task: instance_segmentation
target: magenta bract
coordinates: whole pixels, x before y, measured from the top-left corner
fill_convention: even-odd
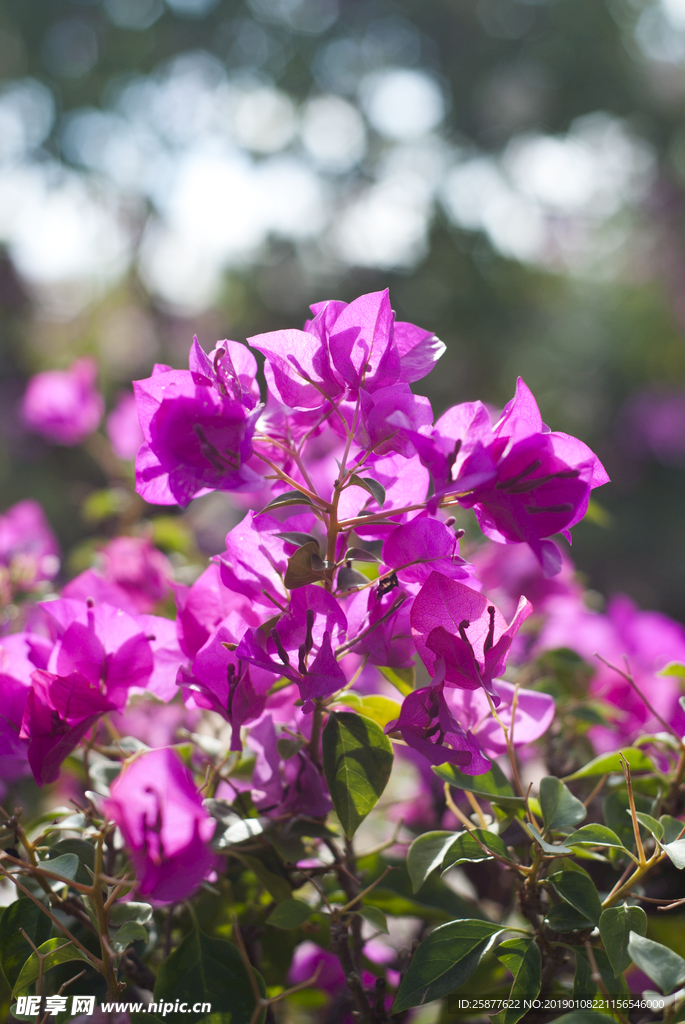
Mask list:
[[[32,377],[24,395],[21,408],[23,420],[28,427],[51,442],[68,446],[79,444],[97,428],[104,412],[104,400],[95,387],[98,366],[91,358],[78,359],[67,371],[45,371]]]
[[[208,845],[216,824],[204,808],[190,773],[173,749],[163,748],[143,753],[135,757],[112,783],[109,797],[103,802],[107,815],[120,828],[132,857],[139,883],[140,895],[161,903],[173,902],[187,898],[199,885],[213,866],[215,858]]]

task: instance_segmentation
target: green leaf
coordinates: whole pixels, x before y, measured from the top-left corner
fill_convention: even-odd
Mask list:
[[[669,815],[662,815],[659,820],[664,829],[663,839],[665,844],[669,844],[679,839],[685,827],[685,822],[679,820]]]
[[[685,960],[671,949],[642,935],[632,932],[628,942],[628,953],[636,965],[661,988],[662,992],[667,995],[685,982]]]
[[[51,870],[58,870],[54,865],[56,860],[66,854],[75,855],[79,862],[78,869],[73,877],[78,883],[91,885],[93,876],[89,872],[94,870],[95,851],[92,843],[84,839],[74,837],[60,840],[51,849],[49,855],[50,860],[46,866]],[[60,874],[65,875],[65,871],[59,871]],[[118,768],[122,768],[119,763]]]
[[[531,835],[541,848],[545,854],[552,856],[561,856],[573,853],[572,849],[563,843],[561,844],[551,844],[546,842],[538,830],[533,824],[523,823],[525,828]]]
[[[90,765],[89,772],[93,787],[99,794],[108,796],[112,782],[117,778],[121,771],[122,767],[121,763],[107,760],[104,760]],[[80,842],[84,842],[84,840],[76,840]]]
[[[145,903],[132,901],[123,903],[114,903],[109,912],[109,920],[115,926],[120,926],[129,922],[134,922],[140,924],[144,924],[150,920],[152,916],[153,910],[152,905]]]
[[[191,1006],[201,999],[211,1004],[211,1015],[230,1014],[230,1024],[249,1024],[255,1007],[255,999],[237,946],[222,939],[213,938],[194,928],[160,966],[153,997],[155,1002],[186,1002]],[[170,1014],[164,1017],[166,1024],[194,1024],[208,1016],[204,1012]],[[255,972],[260,991],[265,994],[264,982],[260,974]]]
[[[664,833],[664,828],[662,824],[649,814],[637,811],[636,816],[639,822],[647,829],[648,829],[657,840],[662,840]]]
[[[21,897],[6,908],[0,920],[0,965],[9,984],[13,987],[24,964],[32,952],[31,947],[21,933],[22,928],[38,948],[50,937],[52,923],[45,913],[29,897]]]
[[[556,828],[562,828],[582,822],[588,815],[585,805],[571,793],[568,787],[561,780],[553,775],[547,775],[540,781],[540,806],[543,813],[543,821],[545,825],[545,831],[552,831]]]
[[[299,547],[312,543],[317,544],[317,552],[318,550],[318,543],[316,537],[310,534],[296,531],[290,532],[282,532],[276,533],[276,536],[286,541]]]
[[[474,829],[460,833],[445,852],[442,864],[443,871],[456,864],[467,862],[477,862],[491,859],[491,854],[496,854],[501,857],[511,860],[509,853],[503,841],[495,834],[485,829]]]
[[[527,1011],[524,1005],[524,999],[536,999],[540,991],[542,979],[542,962],[540,950],[534,939],[520,937],[504,941],[497,950],[497,957],[515,977],[508,997],[513,1005],[492,1017],[494,1024],[515,1024]]]
[[[142,941],[147,945],[149,938],[147,931],[142,924],[132,921],[128,921],[121,926],[111,939],[111,944],[114,951],[118,953],[123,951],[135,942]]]
[[[291,886],[285,878],[272,872],[263,862],[260,858],[244,854],[236,850],[235,853],[256,876],[258,880],[278,903],[291,898],[292,894]]]
[[[567,903],[560,903],[551,907],[545,919],[549,927],[553,930],[560,933],[565,933],[573,931],[582,931],[594,928],[593,923],[577,911]]]
[[[675,661],[669,663],[660,671],[656,673],[659,676],[674,676],[685,679],[685,665]]]
[[[416,671],[414,667],[406,668],[392,668],[388,666],[378,666],[379,670],[384,677],[396,687],[404,697],[413,691],[415,685]]]
[[[376,480],[370,477],[363,478],[353,473],[349,481],[350,485],[355,485],[361,487],[374,497],[379,507],[383,508],[386,498],[385,488]]]
[[[513,810],[526,807],[523,798],[516,796],[508,780],[499,766],[494,761],[489,772],[476,776],[471,776],[461,773],[454,765],[446,764],[432,767],[433,772],[440,778],[456,788],[469,791],[489,802]]]
[[[344,565],[338,570],[337,581],[337,589],[343,591],[358,587],[365,586],[370,582],[364,574],[353,568]]]
[[[584,820],[587,815],[587,811],[583,803],[575,797],[559,778],[552,776],[542,778],[540,785],[539,797],[545,831],[552,831],[556,829],[573,826]]]
[[[671,861],[679,871],[685,868],[685,839],[681,839],[676,841],[663,845],[663,849]]]
[[[312,913],[312,907],[303,901],[295,898],[289,898],[278,905],[271,913],[265,922],[274,927],[286,930],[298,928],[309,918]]]
[[[412,842],[407,855],[407,869],[410,877],[413,890],[415,894],[421,887],[430,873],[442,864],[443,856],[454,840],[456,833],[447,831],[431,831],[421,835]]]
[[[276,745],[279,756],[284,760],[288,760],[299,752],[304,745],[302,740],[297,739],[286,736],[281,736],[277,741]]]
[[[624,846],[617,834],[604,825],[594,823],[582,827],[564,839],[564,843],[568,846],[581,845],[585,845],[607,847],[614,847],[625,850]]]
[[[42,862],[45,869],[53,872],[71,881],[75,880],[77,874],[79,870],[79,857],[74,853],[65,853],[61,855],[44,862]],[[89,876],[88,885],[92,881]],[[54,885],[54,880],[49,881]],[[58,882],[57,885],[62,884]]]
[[[575,951],[576,955],[576,970],[574,981],[573,996],[577,999],[587,999],[607,994],[611,997],[620,997],[629,995],[627,984],[622,973],[615,977],[613,968],[605,950],[595,945],[592,950],[601,980],[600,984],[593,976],[593,970],[585,946],[578,946]]]
[[[348,712],[331,712],[324,730],[322,747],[324,772],[334,806],[346,837],[351,839],[361,823],[375,805],[386,787],[393,764],[393,755],[391,743],[377,724],[366,717]]]
[[[619,790],[610,793],[603,801],[604,820],[607,826],[613,830],[622,841],[624,846],[628,850],[632,850],[635,845],[635,841],[632,823],[629,816],[626,812],[630,807],[627,791],[624,787]],[[637,809],[646,812],[652,805],[651,800],[638,793],[633,793]]]
[[[645,913],[639,906],[624,906],[607,908],[602,912],[599,922],[599,929],[601,938],[615,977],[623,974],[630,964],[632,959],[628,952],[628,941],[632,931],[644,936],[647,929],[647,918]]]
[[[345,554],[345,560],[354,560],[358,561],[378,563],[380,560],[377,556],[362,548],[352,547],[353,548],[348,548]]]
[[[574,870],[558,871],[548,877],[559,896],[596,925],[598,924],[602,911],[601,902],[596,888],[590,876],[579,867]]]
[[[120,487],[98,490],[90,493],[82,504],[81,513],[85,521],[90,524],[98,523],[109,517],[120,515],[126,506],[127,492]]]
[[[471,976],[482,956],[497,935],[504,930],[501,925],[477,919],[466,919],[450,922],[438,927],[418,946],[400,986],[391,1013],[396,1014],[420,1004],[441,998],[460,986]]]
[[[401,706],[398,702],[386,697],[379,695],[370,695],[361,697],[359,709],[362,714],[376,722],[383,730],[389,722],[398,718],[401,713]]]
[[[627,748],[623,750],[610,753],[600,754],[583,767],[565,778],[565,783],[576,779],[611,773],[622,773],[620,758],[621,754],[626,760],[632,771],[654,771],[654,764],[642,750],[635,748]]]
[[[284,579],[284,584],[290,591],[321,580],[321,573],[313,570],[312,565],[312,555],[319,555],[319,547],[317,541],[311,541],[301,547],[289,558]]]
[[[92,961],[78,948],[63,937],[49,939],[38,947],[38,952],[45,955],[43,962],[43,973],[62,963],[75,960],[85,961],[92,967]],[[37,953],[33,952],[23,966],[14,984],[12,994],[14,996],[18,995],[39,977],[39,961]]]
[[[371,906],[365,905],[358,911],[361,917],[379,931],[385,934],[389,933],[387,918],[384,912],[375,906]]]
[[[282,493],[270,501],[258,515],[268,511],[268,510],[286,506],[302,504],[309,505],[313,504],[311,499],[297,490],[291,490]]]

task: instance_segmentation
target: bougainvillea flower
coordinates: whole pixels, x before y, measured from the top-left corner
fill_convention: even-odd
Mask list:
[[[51,580],[57,575],[60,566],[59,545],[39,503],[29,499],[11,506],[0,518],[0,564],[8,569],[11,586],[27,591],[43,580]]]
[[[272,672],[242,663],[235,651],[235,647],[249,626],[240,612],[234,610],[217,626],[193,660],[192,672],[181,669],[178,681],[183,688],[185,704],[217,711],[232,727],[231,750],[241,750],[240,729],[242,725],[259,717],[265,708],[267,692],[274,683]]]
[[[118,394],[115,406],[106,419],[106,431],[114,452],[122,460],[133,460],[144,440],[138,417],[137,405],[134,394],[129,391],[123,391]]]
[[[396,668],[410,668],[413,664],[414,647],[410,621],[410,610],[416,587],[401,585],[381,594],[377,588],[368,589],[353,595],[347,604],[348,631],[350,639],[362,634],[362,639],[351,647],[355,654],[366,656],[371,664]]]
[[[263,628],[247,630],[237,648],[236,656],[261,668],[297,682],[306,712],[313,710],[313,699],[330,695],[346,684],[345,676],[333,652],[333,645],[344,639],[348,622],[338,603],[331,594],[314,585],[308,585],[292,592],[289,608],[267,635]]]
[[[42,608],[57,630],[58,638],[52,650],[48,667],[50,672],[63,675],[76,671],[81,673],[98,688],[103,687],[108,698],[120,709],[124,706],[130,687],[146,687],[155,668],[151,642],[146,632],[149,622],[141,621],[151,617],[134,618],[121,610],[108,605],[91,606],[88,602],[62,599],[41,604]]]
[[[164,748],[141,753],[125,766],[110,788],[110,795],[103,803],[105,813],[120,829],[130,853],[138,880],[139,894],[160,903],[176,902],[187,898],[203,880],[213,866],[215,857],[208,845],[214,833],[215,823],[205,809],[191,775],[174,750]]]
[[[482,530],[489,537],[501,543],[527,542],[541,562],[546,575],[555,575],[561,568],[561,556],[555,544],[546,538],[560,532],[570,541],[570,528],[582,519],[587,509],[591,490],[609,481],[606,472],[592,451],[582,442],[565,434],[551,431],[543,424],[535,399],[523,381],[519,377],[515,396],[505,408],[501,418],[492,429],[493,442],[488,446],[497,470],[497,480],[476,487],[459,501],[466,507],[473,507]]]
[[[616,727],[595,726],[590,733],[593,743],[600,749],[615,749],[617,730],[623,742],[644,732],[663,731],[663,726],[653,715],[629,683],[596,657],[595,653],[625,672],[624,655],[637,688],[665,721],[685,735],[685,714],[680,706],[681,680],[657,675],[670,661],[685,663],[685,630],[681,624],[658,612],[639,610],[627,596],[617,595],[609,602],[606,615],[588,608],[578,596],[555,598],[548,603],[546,623],[534,648],[538,651],[567,647],[577,652],[595,670],[589,692],[616,707]]]
[[[85,600],[91,596],[97,601],[98,595],[89,591],[89,587],[97,587],[98,581],[93,577],[99,577],[108,587],[98,587],[98,591],[107,602],[128,611],[148,613],[170,594],[173,577],[173,568],[164,554],[153,546],[147,538],[122,536],[113,539],[98,551],[96,569],[87,570],[69,582],[63,590],[63,596]]]
[[[445,344],[430,331],[425,330],[407,322],[395,321],[394,326],[394,342],[398,352],[400,361],[400,367],[399,380],[406,383],[412,383],[425,377],[434,367],[446,350]]]
[[[349,388],[354,391],[362,387],[371,392],[395,383],[399,379],[400,365],[399,353],[394,343],[393,330],[394,315],[387,290],[371,293],[359,297],[345,307],[336,319],[329,332],[329,346],[332,363]]]
[[[408,458],[396,453],[366,461],[358,476],[371,476],[385,488],[386,499],[383,510],[398,525],[409,520],[414,512],[393,516],[392,508],[402,508],[425,501],[429,484],[429,474],[421,463],[418,455]],[[380,509],[375,499],[362,487],[356,485],[345,488],[341,493],[338,510],[339,520],[356,517],[360,513],[378,513]],[[363,540],[383,538],[394,529],[392,524],[380,524],[358,525],[354,530]],[[330,475],[331,483],[335,478],[336,463],[331,459],[332,471]]]
[[[106,604],[119,609],[133,616],[137,615],[139,610],[137,604],[129,594],[112,580],[106,578],[95,567],[85,570],[66,584],[62,590],[62,597],[83,602],[90,601],[97,605]]]
[[[548,729],[554,719],[555,705],[553,697],[545,693],[519,687],[517,693],[514,685],[503,680],[497,680],[496,688],[501,700],[497,712],[500,719],[509,730],[515,747],[526,746],[541,737]],[[444,692],[446,702],[451,712],[478,743],[484,755],[495,758],[506,753],[506,744],[503,731],[493,715],[483,689],[467,690],[448,687]],[[516,706],[513,729],[511,729],[513,700],[516,691]]]
[[[30,429],[40,434],[50,442],[70,446],[78,444],[96,430],[104,412],[104,400],[95,387],[97,368],[95,361],[89,358],[83,358],[75,361],[67,371],[47,371],[37,374],[30,380],[23,398],[21,411],[23,420]]]
[[[349,304],[333,300],[312,305],[314,319],[306,322],[303,331],[287,330],[273,332],[250,338],[248,342],[266,356],[265,373],[269,391],[289,409],[314,409],[339,396],[346,387],[354,392],[362,387],[369,393],[399,383],[409,384],[428,374],[446,347],[431,333],[408,323],[395,322],[387,290],[361,296]]]
[[[411,439],[415,431],[432,424],[433,416],[428,398],[414,395],[406,384],[395,384],[370,393],[363,388],[359,393],[360,399],[359,420],[355,438],[360,447],[381,456],[394,451],[408,458],[416,454],[416,449]]]
[[[253,778],[252,796],[256,807],[263,813],[278,817],[285,814],[299,814],[311,817],[324,817],[333,807],[321,773],[312,761],[305,747],[286,759],[281,758],[277,748],[277,737],[272,716],[267,713],[260,722],[250,730],[248,745],[257,754]]]
[[[130,692],[134,693],[142,688],[164,702],[171,701],[179,689],[176,681],[179,667],[187,661],[186,657],[180,646],[174,621],[163,616],[140,614],[136,618],[150,646],[153,660],[153,668],[149,677],[144,683],[132,684]]]
[[[185,506],[192,498],[216,489],[229,490],[258,489],[262,480],[246,463],[252,453],[251,440],[259,413],[258,407],[250,410],[241,402],[222,394],[208,377],[188,371],[164,370],[134,384],[141,428],[145,439],[136,459],[137,492],[153,504],[179,504]]]
[[[222,583],[220,567],[215,563],[211,563],[207,568],[190,587],[177,583],[173,585],[177,609],[176,627],[181,648],[188,657],[192,658],[206,642],[214,629],[232,611],[239,613],[245,621],[247,626],[258,626],[261,620],[260,615],[254,610],[250,599],[229,589]]]
[[[288,981],[290,985],[296,985],[307,981],[316,975],[316,987],[331,995],[346,988],[345,974],[339,960],[336,955],[311,941],[308,940],[299,944],[294,951],[292,961],[288,975]]]
[[[492,680],[501,675],[505,668],[507,655],[513,638],[524,621],[533,611],[532,604],[522,597],[512,622],[508,625],[499,611],[487,598],[459,582],[433,571],[414,601],[411,614],[412,631],[417,651],[433,677],[444,671],[446,685],[469,689],[483,687],[497,706],[500,699]]]
[[[19,736],[27,698],[30,691],[30,677],[35,668],[28,656],[28,650],[23,634],[13,634],[0,639],[0,691],[2,698],[0,705],[0,783],[12,781],[25,775],[30,772],[27,756],[28,742]]]
[[[210,381],[218,392],[229,397],[251,409],[260,403],[260,394],[257,379],[257,363],[253,355],[245,345],[229,340],[220,341],[207,356],[195,337],[189,354],[189,368],[191,372],[202,375]]]
[[[444,495],[465,492],[494,480],[496,476],[495,464],[487,446],[493,440],[490,415],[486,406],[480,401],[456,405],[448,409],[436,422],[431,431],[409,434],[422,462],[430,472],[433,480],[434,493],[429,508],[434,512]],[[395,423],[395,413],[389,416],[390,423]],[[404,423],[400,415],[398,426]]]
[[[32,685],[27,697],[19,736],[29,740],[27,756],[35,779],[40,787],[58,779],[61,764],[103,713],[115,710],[115,705],[100,692],[99,688],[77,671],[62,676],[37,669],[32,675]]]
[[[549,602],[559,597],[574,596],[579,601],[582,597],[582,589],[575,575],[575,567],[567,554],[562,553],[562,568],[560,573],[553,577],[545,577],[540,563],[528,545],[522,544],[501,545],[491,541],[487,541],[469,553],[478,578],[482,582],[482,591],[489,595],[506,616],[513,615],[522,594],[531,601],[537,614],[544,612]]]
[[[256,517],[250,510],[243,520],[226,535],[226,549],[219,557],[222,584],[228,589],[262,605],[272,608],[284,607],[288,599],[288,593],[283,581],[289,557],[296,549],[296,545],[288,546],[285,540],[277,536],[277,532],[284,531],[283,525],[266,514]]]
[[[440,520],[421,515],[393,530],[386,538],[381,553],[381,559],[385,566],[394,570],[401,581],[424,583],[433,570],[453,579],[468,579],[473,573],[473,568],[458,553],[458,539],[453,529]]]
[[[445,699],[443,682],[416,690],[406,696],[403,702],[399,719],[389,722],[385,729],[386,733],[398,731],[409,746],[417,750],[433,765],[448,763],[458,765],[465,774],[476,775],[489,771],[490,763],[481,753],[478,742],[471,735],[467,734],[453,715]]]
[[[197,706],[218,712],[232,726],[231,750],[238,751],[243,749],[240,732],[242,726],[260,717],[266,707],[267,691],[273,681],[273,677],[269,676],[268,682],[261,692],[256,689],[251,678],[250,667],[239,665],[238,669],[232,664],[228,664],[225,680],[220,681],[219,685],[210,685],[193,677],[188,689],[192,692]]]
[[[304,331],[289,329],[255,336],[248,339],[250,345],[263,353],[266,358],[264,371],[269,391],[289,409],[316,409],[321,407],[327,399],[334,399],[343,392],[343,384],[338,375],[332,370],[326,345],[314,336]]]

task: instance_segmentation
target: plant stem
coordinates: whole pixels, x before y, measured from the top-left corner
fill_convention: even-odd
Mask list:
[[[108,910],[103,899],[102,888],[104,831],[98,837],[95,852],[95,857],[92,902],[97,917],[101,951],[102,965],[102,972],[106,980],[109,999],[117,998],[120,988],[116,976],[113,953],[109,944]]]
[[[317,765],[321,764],[320,749],[320,745],[323,722],[324,709],[318,698],[315,702],[315,707],[312,716],[312,730],[310,739],[308,745],[308,749],[313,762]]]
[[[98,971],[102,973],[102,962],[93,954],[70,932],[68,928],[59,921],[44,904],[17,880],[13,875],[0,865],[0,873],[10,880],[16,887],[33,901],[50,919],[71,942],[84,953]]]

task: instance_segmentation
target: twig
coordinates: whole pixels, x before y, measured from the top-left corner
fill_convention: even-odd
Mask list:
[[[610,995],[599,970],[592,945],[588,939],[584,944],[591,965],[592,979],[600,990],[603,996],[609,1003],[609,1005],[614,1005],[614,1009],[617,1016],[624,1024],[629,1024],[627,1019],[615,1006]]]
[[[43,878],[50,879],[64,883],[68,887],[73,888],[86,895],[90,895],[92,891],[92,886],[80,883],[51,871],[44,867],[42,863],[35,865],[14,857],[4,851],[0,851],[0,859],[9,861],[12,864],[22,868],[25,872],[34,876],[42,876]]]
[[[583,801],[583,804],[587,809],[591,803],[601,790],[609,777],[608,773],[601,777],[601,778],[585,801]]]
[[[385,621],[400,608],[403,603],[407,600],[407,596],[403,595],[395,601],[389,610],[382,616],[372,624],[351,640],[337,647],[335,651],[336,658],[350,649]]]
[[[682,746],[682,740],[673,727],[666,722],[658,713],[637,686],[632,676],[627,656],[623,655],[627,671],[623,671],[616,666],[609,662],[599,653],[595,652],[595,656],[609,668],[614,671],[627,681],[654,717],[664,726],[665,730],[675,737],[678,741],[679,745]]]
[[[481,828],[487,829],[487,824],[482,810],[474,795],[469,790],[464,790],[465,795],[476,815],[479,821]]]
[[[250,1024],[255,1024],[261,1014],[263,1008],[262,1003],[262,994],[255,973],[253,966],[248,956],[238,921],[236,915],[232,913],[232,927],[235,940],[238,947],[241,959],[245,968],[255,1001],[255,1008],[256,1016],[253,1014]]]
[[[63,983],[58,990],[57,995],[62,995],[65,990],[72,984],[80,978],[84,976],[86,972],[85,969]],[[40,1024],[48,1024],[50,1016],[53,1016],[52,1011],[45,1014]]]
[[[38,899],[11,874],[0,865],[0,872],[6,877],[13,882],[15,886],[33,901],[50,919],[76,947],[82,951],[93,964],[100,973],[102,970],[102,962],[93,954],[70,932],[68,928],[64,925],[45,907],[43,903]]]
[[[631,774],[630,767],[627,760],[621,752],[619,759],[626,782],[631,813],[631,817],[636,843],[639,864],[643,866],[647,863],[638,820],[631,779]]]
[[[378,878],[347,903],[347,904],[338,910],[336,913],[343,914],[350,910],[350,908],[367,894],[380,884],[390,871],[395,870],[392,866],[388,866]]]
[[[391,838],[358,854],[358,859],[377,854],[397,844],[397,839],[402,826],[404,822],[404,818],[400,818],[397,822],[393,831]]]
[[[278,478],[289,484],[296,490],[308,497],[317,507],[319,511],[327,512],[331,510],[329,503],[324,501],[321,497],[304,485],[296,481],[282,470],[266,456],[255,449],[254,454],[267,464],[278,474]]]
[[[444,782],[444,792],[446,803],[448,807],[459,821],[463,824],[465,828],[471,831],[476,827],[458,807],[451,797],[450,787],[448,782]]]

